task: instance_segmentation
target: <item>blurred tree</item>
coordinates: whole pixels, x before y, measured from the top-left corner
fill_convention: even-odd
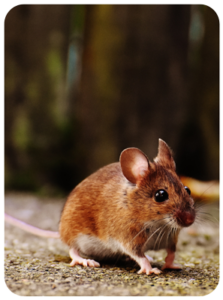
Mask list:
[[[22,5],[14,8],[7,15],[5,22],[5,175],[6,189],[30,189],[49,193],[51,189],[68,191],[82,179],[101,166],[117,160],[123,148],[133,146],[141,148],[152,159],[157,153],[158,138],[164,139],[176,153],[178,171],[183,175],[193,176],[199,179],[218,179],[218,153],[219,135],[218,131],[219,87],[219,22],[215,13],[208,7],[199,5]]]
[[[66,108],[65,87],[66,65],[69,36],[69,28],[70,10],[69,6],[59,5],[22,5],[14,8],[6,15],[5,24],[5,118],[6,187],[26,189],[39,189],[44,183],[46,187],[57,183],[56,176],[58,164],[58,155],[62,158],[66,136]],[[69,151],[69,142],[65,151]],[[62,185],[64,176],[60,179]],[[64,168],[66,164],[63,158]],[[73,139],[71,134],[68,138]]]
[[[219,179],[219,20],[217,14],[209,7],[202,5],[193,5],[192,9],[189,56],[188,66],[189,72],[189,104],[187,108],[187,118],[183,127],[178,146],[177,157],[178,165],[180,173],[186,175],[205,180]]]
[[[121,150],[126,147],[135,146],[155,156],[157,151],[158,137],[162,138],[175,149],[186,117],[185,112],[188,104],[187,89],[187,71],[188,37],[190,14],[190,6],[174,5],[120,5],[116,6],[110,5],[102,5],[98,6],[87,6],[86,17],[86,29],[83,62],[82,85],[79,111],[81,117],[83,145],[89,145],[90,155],[85,155],[86,165],[90,172],[107,163],[116,160]]]
[[[218,179],[219,152],[219,138],[218,134],[219,118],[219,96],[218,92],[219,82],[219,22],[217,16],[211,8],[201,5],[101,5],[99,6],[87,6],[86,13],[86,23],[81,94],[79,105],[80,124],[82,124],[82,145],[88,145],[91,150],[84,148],[88,152],[83,154],[83,163],[87,174],[108,163],[116,160],[121,150],[130,146],[138,147],[150,155],[151,160],[156,154],[158,138],[164,139],[175,151],[178,172],[188,176],[192,176],[204,180]]]

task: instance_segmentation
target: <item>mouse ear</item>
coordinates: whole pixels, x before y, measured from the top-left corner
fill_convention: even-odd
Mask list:
[[[129,181],[135,184],[136,184],[139,179],[145,176],[145,175],[149,168],[149,162],[145,154],[140,150],[136,148],[128,148],[124,150],[123,150],[120,156],[120,162],[123,174]]]
[[[161,139],[159,139],[158,155],[157,156],[154,160],[157,164],[158,163],[163,166],[167,168],[175,170],[176,168],[176,166],[174,160],[172,156],[172,152],[168,145]]]

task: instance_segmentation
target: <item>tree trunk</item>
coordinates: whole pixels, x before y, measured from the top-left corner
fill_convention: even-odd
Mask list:
[[[150,155],[151,159],[157,154],[158,138],[162,138],[175,150],[181,129],[184,122],[187,103],[187,63],[188,37],[190,14],[190,6],[174,5],[100,5],[100,6],[87,6],[87,19],[84,51],[81,96],[79,104],[80,117],[82,125],[82,144],[88,146],[85,164],[89,173],[107,163],[117,160],[120,152],[123,148],[133,146],[138,147]]]
[[[58,128],[62,128],[65,115],[66,99],[65,89],[66,61],[68,48],[69,30],[69,6],[59,5],[21,5],[12,9],[8,14],[5,21],[5,80],[6,84],[5,89],[5,142],[6,164],[6,187],[8,183],[15,188],[34,188],[50,181],[53,173],[49,165],[56,162],[49,159],[56,154],[55,146],[58,136]]]

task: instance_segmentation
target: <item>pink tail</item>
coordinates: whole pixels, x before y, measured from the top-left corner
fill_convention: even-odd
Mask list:
[[[5,220],[6,222],[11,224],[22,229],[35,235],[42,236],[40,237],[55,238],[60,238],[59,232],[50,231],[44,230],[41,229],[28,224],[17,219],[12,217],[5,213]]]

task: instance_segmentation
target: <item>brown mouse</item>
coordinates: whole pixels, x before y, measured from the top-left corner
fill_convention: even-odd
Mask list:
[[[47,236],[59,238],[70,247],[71,266],[78,264],[91,267],[99,267],[100,265],[97,261],[107,258],[115,257],[121,254],[127,255],[137,262],[141,268],[138,273],[157,274],[161,272],[158,268],[152,268],[149,257],[145,254],[148,250],[167,249],[167,255],[163,269],[177,269],[181,268],[173,263],[175,254],[177,241],[180,230],[191,225],[195,219],[194,201],[191,197],[189,188],[184,186],[177,175],[175,169],[175,165],[170,148],[163,140],[159,139],[158,155],[153,162],[149,161],[145,154],[137,148],[127,148],[120,154],[120,161],[106,166],[89,176],[73,189],[66,202],[62,213],[59,228],[59,233],[49,232]],[[10,217],[6,215],[6,220],[16,225],[23,224],[23,229],[28,230],[24,227],[28,225],[31,233],[42,235],[41,232],[35,232],[35,228]],[[85,260],[82,256],[90,258]]]

